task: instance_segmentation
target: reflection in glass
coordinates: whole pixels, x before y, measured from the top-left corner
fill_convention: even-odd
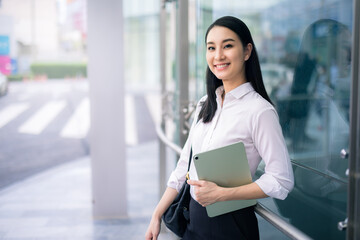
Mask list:
[[[323,19],[315,22],[308,27],[304,33],[297,59],[292,83],[279,84],[277,90],[271,93],[276,103],[284,135],[288,141],[288,147],[294,160],[340,179],[345,179],[346,162],[340,159],[340,149],[348,147],[349,123],[350,70],[350,32],[345,25],[333,20]]]
[[[333,239],[345,238],[344,232],[339,232],[335,226],[342,218],[346,218],[347,188],[345,173],[347,166],[347,162],[340,158],[340,150],[348,146],[349,124],[350,69],[351,35],[347,27],[337,21],[326,19],[321,19],[310,25],[304,33],[300,46],[292,80],[278,85],[271,93],[276,103],[280,120],[294,164],[295,188],[286,201],[274,200],[277,210],[293,224],[314,238]],[[313,225],[320,221],[322,225]],[[314,170],[309,172],[309,168]]]

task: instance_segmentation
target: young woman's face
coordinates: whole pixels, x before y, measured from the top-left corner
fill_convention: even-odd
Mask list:
[[[252,47],[250,43],[244,50],[242,43],[236,33],[229,29],[225,27],[215,26],[209,32],[207,36],[206,43],[207,47],[206,56],[207,62],[210,69],[218,79],[220,79],[223,81],[239,81],[239,83],[246,82],[245,75],[245,61],[247,61],[250,56]]]

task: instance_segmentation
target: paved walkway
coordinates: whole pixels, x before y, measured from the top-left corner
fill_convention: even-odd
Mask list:
[[[128,213],[128,217],[123,219],[103,220],[97,220],[92,218],[91,191],[91,171],[89,156],[59,166],[18,183],[0,191],[0,240],[105,240],[139,240],[143,239],[154,207],[158,200],[158,141],[153,141],[133,147],[127,147]],[[259,217],[259,223],[261,239],[286,239],[264,220]],[[164,228],[158,240],[173,240],[178,239]],[[153,179],[150,181],[143,181],[143,179]]]
[[[124,219],[102,220],[94,220],[92,216],[91,195],[91,174],[89,157],[85,157],[49,170],[0,191],[0,240],[68,240],[107,240],[117,239],[136,240],[143,239],[152,211],[158,200],[158,143],[154,141],[127,149],[128,191],[128,197],[129,217]],[[163,232],[160,239],[176,239],[169,233]],[[143,181],[144,177],[153,179],[153,181]]]

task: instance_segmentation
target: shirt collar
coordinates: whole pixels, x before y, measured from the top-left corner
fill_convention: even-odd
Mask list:
[[[242,97],[248,93],[252,91],[254,91],[254,89],[250,82],[245,82],[247,83],[244,83],[232,90],[228,93],[227,94],[231,95],[236,98],[238,99]],[[217,98],[219,98],[220,99],[222,94],[224,90],[224,89],[223,85],[217,88],[215,93],[216,93]]]

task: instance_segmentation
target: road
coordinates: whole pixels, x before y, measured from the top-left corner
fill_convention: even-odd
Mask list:
[[[0,189],[8,186],[40,172],[60,164],[77,159],[83,156],[89,155],[89,147],[88,134],[90,126],[90,120],[89,115],[90,103],[88,95],[88,82],[84,80],[50,80],[42,82],[11,82],[8,94],[0,98]],[[159,115],[160,100],[157,94],[146,94],[138,93],[127,93],[125,99],[126,144],[130,147],[148,141],[154,140],[156,136],[154,128],[154,123]]]

